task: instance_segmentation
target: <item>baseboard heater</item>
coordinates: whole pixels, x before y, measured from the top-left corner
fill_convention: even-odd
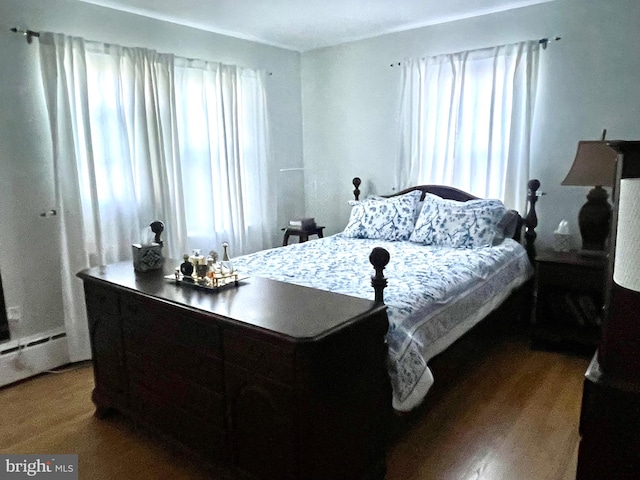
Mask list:
[[[64,327],[27,337],[0,343],[0,387],[22,380],[46,371],[69,363],[69,357],[67,339]]]

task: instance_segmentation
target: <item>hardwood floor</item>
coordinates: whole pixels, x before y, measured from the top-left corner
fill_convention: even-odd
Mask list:
[[[450,386],[413,418],[408,420],[391,447],[388,457],[388,480],[424,480],[435,479],[476,480],[562,480],[575,479],[578,439],[578,426],[584,376],[589,360],[585,357],[546,351],[531,350],[525,340],[511,338],[498,343],[481,355],[477,364],[467,367],[455,385]]]
[[[531,350],[526,339],[511,335],[494,342],[477,355],[477,361],[471,366],[467,360],[454,376],[456,380],[447,384],[420,410],[398,420],[396,433],[389,450],[387,480],[426,480],[430,479],[477,480],[566,480],[575,478],[579,415],[583,377],[589,358],[553,352]],[[203,468],[197,461],[116,415],[103,420],[96,419],[90,397],[93,384],[92,370],[88,363],[63,373],[46,374],[0,390],[0,453],[78,453],[80,479],[189,479],[224,478],[223,472]]]

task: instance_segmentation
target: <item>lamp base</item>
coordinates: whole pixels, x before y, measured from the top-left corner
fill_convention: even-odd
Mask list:
[[[612,208],[608,201],[608,194],[602,186],[596,186],[591,190],[587,196],[587,201],[580,210],[578,219],[579,227],[582,238],[582,251],[604,251],[607,238],[609,233]]]

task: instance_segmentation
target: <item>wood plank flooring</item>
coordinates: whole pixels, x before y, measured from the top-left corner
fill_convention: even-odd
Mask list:
[[[589,358],[555,352],[531,350],[526,339],[510,335],[497,341],[478,355],[475,363],[468,362],[454,382],[444,388],[420,410],[398,420],[396,432],[389,450],[387,480],[566,480],[575,478],[579,415],[583,377]],[[225,478],[223,472],[203,468],[197,461],[116,415],[103,420],[96,419],[90,397],[93,386],[92,370],[88,363],[63,373],[47,374],[0,389],[0,453],[78,453],[80,479],[190,479]]]
[[[495,345],[463,373],[457,382],[419,413],[419,418],[410,420],[394,441],[388,456],[388,480],[424,480],[435,479],[470,480],[564,480],[575,479],[578,439],[578,428],[584,373],[588,365],[588,358],[554,352],[531,350],[526,341],[511,338]]]

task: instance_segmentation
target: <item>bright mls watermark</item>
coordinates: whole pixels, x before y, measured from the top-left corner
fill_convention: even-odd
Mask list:
[[[78,455],[74,454],[48,455],[50,454],[32,454],[24,455],[16,454],[6,455],[0,455],[0,480],[27,479],[40,479],[45,478],[49,480],[78,480]]]

